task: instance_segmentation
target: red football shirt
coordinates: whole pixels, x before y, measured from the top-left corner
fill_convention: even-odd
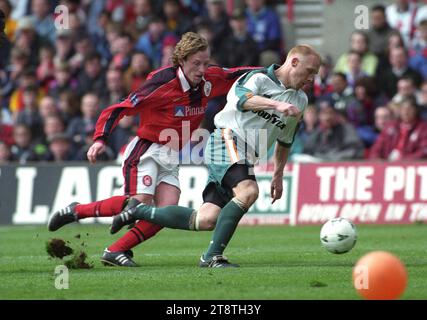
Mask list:
[[[215,97],[226,95],[234,82],[240,75],[255,68],[249,67],[243,67],[227,69],[211,65],[207,70],[201,83],[195,88],[191,87],[180,67],[168,67],[154,71],[147,77],[147,81],[137,90],[129,95],[124,101],[106,108],[101,114],[96,124],[96,129],[94,135],[94,140],[100,139],[106,141],[114,128],[123,116],[140,114],[140,125],[137,132],[138,137],[160,144],[165,144],[173,140],[174,134],[168,140],[164,138],[170,131],[162,131],[167,129],[175,131],[180,142],[176,141],[170,145],[179,145],[180,150],[188,141],[189,135],[183,135],[183,126],[188,125],[191,133],[198,128],[204,116],[207,106],[208,100]]]

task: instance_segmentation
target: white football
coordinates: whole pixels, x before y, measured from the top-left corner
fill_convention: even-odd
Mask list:
[[[320,234],[320,240],[323,247],[330,252],[337,254],[340,254],[348,252],[355,246],[357,239],[357,231],[356,227],[350,220],[343,218],[335,218],[327,221],[322,227]]]

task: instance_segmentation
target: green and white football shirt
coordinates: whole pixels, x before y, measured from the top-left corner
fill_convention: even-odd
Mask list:
[[[298,122],[297,117],[286,116],[282,113],[275,110],[250,111],[242,109],[243,104],[253,95],[257,95],[292,104],[302,112],[304,111],[308,103],[308,99],[305,93],[301,90],[297,90],[285,87],[277,78],[274,72],[280,66],[274,64],[269,67],[252,71],[243,75],[234,83],[227,96],[227,103],[223,110],[216,115],[214,121],[216,127],[230,129],[257,153],[259,158],[265,157],[269,148],[277,141],[288,147],[292,145]]]

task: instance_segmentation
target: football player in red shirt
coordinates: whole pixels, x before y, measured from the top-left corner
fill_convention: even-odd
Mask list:
[[[176,46],[173,56],[173,66],[163,68],[152,72],[142,87],[128,96],[125,100],[104,110],[97,121],[93,144],[86,155],[91,163],[95,163],[97,158],[106,148],[105,144],[112,131],[124,115],[140,115],[140,124],[136,137],[127,145],[122,162],[122,169],[124,177],[124,195],[86,204],[73,203],[53,214],[48,221],[48,230],[54,231],[69,223],[89,217],[103,217],[116,215],[139,202],[150,204],[154,202],[157,207],[178,204],[180,193],[178,175],[179,151],[190,139],[183,134],[183,127],[188,125],[190,134],[198,128],[203,118],[209,99],[225,95],[239,76],[252,68],[239,68],[225,69],[215,66],[209,66],[210,53],[207,41],[197,34],[190,32],[185,34]],[[105,250],[101,260],[104,264],[133,267],[138,265],[132,260],[133,253],[130,249],[154,236],[162,227],[144,221],[140,221],[121,238]],[[167,132],[175,132],[175,135],[168,135]]]

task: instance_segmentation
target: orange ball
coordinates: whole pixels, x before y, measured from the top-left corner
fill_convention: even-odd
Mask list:
[[[367,300],[389,300],[399,298],[406,288],[407,282],[407,273],[404,265],[397,257],[390,253],[383,251],[375,251],[365,255],[358,260],[353,270],[353,283],[358,293]]]

